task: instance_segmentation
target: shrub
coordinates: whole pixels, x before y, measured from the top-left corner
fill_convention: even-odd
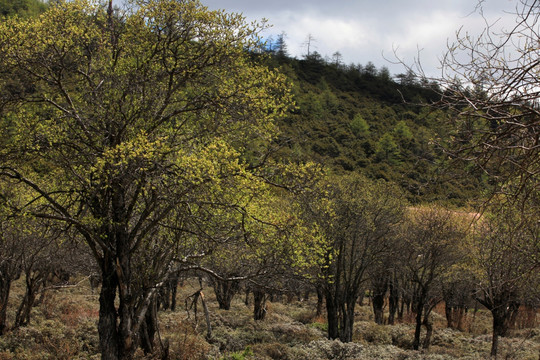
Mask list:
[[[242,351],[235,352],[227,356],[221,358],[221,360],[242,360],[250,358],[253,356],[253,352],[251,348],[251,347],[248,346]]]
[[[253,346],[254,353],[256,358],[259,359],[269,357],[267,358],[278,360],[289,360],[289,352],[290,348],[280,343],[276,342],[276,343],[257,344]]]
[[[411,349],[413,340],[414,329],[410,326],[405,324],[399,324],[391,326],[390,331],[391,336],[393,345],[399,347],[403,349]]]
[[[315,316],[314,312],[310,310],[306,310],[300,309],[292,314],[292,318],[296,321],[297,321],[303,324],[308,324],[312,322]]]
[[[355,338],[359,340],[363,340],[369,343],[378,344],[392,344],[392,337],[390,331],[391,327],[383,325],[378,325],[374,323],[368,323],[366,324],[359,324],[355,332]]]
[[[281,341],[291,344],[302,343],[306,343],[313,340],[320,338],[321,335],[319,331],[311,327],[306,326],[300,323],[288,323],[284,324],[276,324],[272,326],[271,330],[275,337]]]

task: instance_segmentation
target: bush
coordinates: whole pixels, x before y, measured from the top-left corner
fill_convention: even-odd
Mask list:
[[[4,357],[9,359],[11,355],[14,359],[36,360],[48,358],[61,360],[64,359],[68,360],[75,359],[83,353],[79,344],[73,331],[69,330],[61,323],[50,320],[46,320],[36,326],[22,327],[6,334],[0,338],[0,351]]]
[[[236,352],[241,351],[247,347],[255,344],[264,343],[271,343],[277,341],[271,332],[258,329],[240,328],[235,330],[225,327],[220,327],[215,329],[214,329],[212,341],[221,351],[232,352]]]
[[[250,358],[253,356],[253,352],[249,346],[242,351],[235,352],[227,356],[221,358],[221,360],[242,360]]]
[[[274,343],[257,344],[253,346],[254,354],[257,359],[261,359],[266,358],[278,360],[288,360],[290,355],[289,356],[289,352],[290,348],[283,344],[277,342]]]
[[[399,347],[403,349],[411,349],[414,335],[414,330],[411,326],[404,324],[399,324],[391,326],[390,331],[391,336],[393,345]]]
[[[303,324],[308,324],[312,322],[315,317],[315,313],[313,311],[300,309],[292,314],[292,318],[296,321],[297,321]]]
[[[320,332],[312,327],[308,327],[300,323],[288,323],[284,324],[276,324],[271,327],[271,330],[277,339],[283,342],[291,344],[304,343],[320,338],[321,335]]]
[[[374,323],[364,323],[357,327],[355,333],[355,338],[361,341],[362,340],[369,343],[378,344],[392,344],[391,327],[383,325],[378,325]]]

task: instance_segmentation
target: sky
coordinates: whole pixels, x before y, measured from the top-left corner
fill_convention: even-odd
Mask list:
[[[519,0],[483,0],[480,12],[477,0],[274,0],[270,1],[246,0],[201,0],[204,5],[211,9],[223,9],[229,12],[242,13],[248,21],[267,19],[272,28],[265,31],[264,36],[274,38],[284,31],[289,55],[301,59],[307,52],[306,42],[310,35],[313,39],[311,49],[317,51],[324,57],[332,58],[333,53],[340,52],[344,64],[360,64],[364,65],[370,61],[378,67],[387,66],[393,75],[406,72],[403,64],[393,64],[399,59],[409,65],[419,59],[426,74],[436,77],[439,73],[440,61],[449,44],[455,40],[457,31],[467,32],[472,35],[479,35],[486,24],[486,20],[496,26],[511,26],[514,21],[513,13]]]

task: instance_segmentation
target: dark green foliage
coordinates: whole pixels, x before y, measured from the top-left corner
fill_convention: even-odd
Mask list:
[[[271,66],[280,68],[289,78],[293,85],[297,107],[282,124],[279,142],[281,149],[280,156],[282,161],[289,162],[315,161],[333,169],[337,172],[350,171],[360,172],[372,178],[381,178],[395,182],[407,192],[410,201],[415,202],[442,200],[457,205],[462,205],[481,188],[486,188],[479,173],[472,177],[464,177],[465,168],[456,169],[455,164],[448,161],[448,155],[442,150],[444,143],[449,141],[451,134],[447,114],[419,105],[437,101],[436,84],[422,84],[413,79],[397,76],[394,82],[386,68],[378,69],[372,64],[346,66],[323,60],[319,54],[315,53],[301,60],[280,56],[271,56],[268,61]]]
[[[47,7],[47,4],[40,0],[0,0],[0,17],[10,17],[16,15],[22,17],[26,17],[35,16],[45,11]]]

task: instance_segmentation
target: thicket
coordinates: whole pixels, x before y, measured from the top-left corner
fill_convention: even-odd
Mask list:
[[[462,354],[468,355],[467,346],[487,354],[488,337],[470,337],[478,312],[490,310],[492,321],[491,354],[496,355],[499,339],[535,326],[539,300],[537,192],[526,192],[522,199],[498,194],[481,214],[468,210],[450,210],[439,205],[466,205],[496,183],[477,168],[447,157],[453,136],[468,133],[452,127],[447,111],[421,105],[439,100],[443,91],[436,83],[417,80],[411,73],[391,77],[386,69],[324,61],[317,52],[299,60],[259,46],[257,25],[247,25],[239,15],[210,12],[197,1],[140,1],[140,7],[122,10],[83,0],[57,3],[40,17],[8,17],[0,25],[0,123],[0,352],[2,358],[33,358],[33,351],[58,358],[98,357],[105,359],[222,357],[233,358],[346,358],[385,353],[388,358],[404,358],[410,350],[448,347],[452,336],[463,333]],[[89,302],[75,302],[65,293],[57,298],[57,289],[72,289]],[[537,346],[537,335],[533,330],[523,342]],[[178,320],[179,303],[189,316]],[[295,301],[301,305],[279,309],[281,304]],[[487,129],[485,124],[476,124],[479,132]],[[91,295],[80,284],[91,285]],[[60,314],[62,326],[53,321]],[[212,286],[216,298],[206,292]]]

